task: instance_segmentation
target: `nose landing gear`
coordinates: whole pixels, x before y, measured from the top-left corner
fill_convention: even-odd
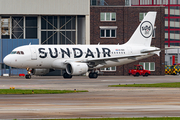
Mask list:
[[[30,74],[26,74],[25,77],[27,79],[31,79],[31,75]]]
[[[32,70],[30,70],[30,68],[25,69],[28,71],[28,74],[25,75],[26,80],[27,79],[31,79],[31,74]]]

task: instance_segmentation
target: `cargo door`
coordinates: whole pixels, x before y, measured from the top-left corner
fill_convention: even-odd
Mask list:
[[[37,60],[37,54],[35,48],[31,47],[30,46],[31,54],[31,60]]]

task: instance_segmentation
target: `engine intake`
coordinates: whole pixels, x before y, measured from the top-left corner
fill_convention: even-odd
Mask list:
[[[80,75],[86,73],[88,70],[88,65],[85,63],[81,63],[71,62],[73,63],[68,63],[66,67],[66,72],[71,75]]]

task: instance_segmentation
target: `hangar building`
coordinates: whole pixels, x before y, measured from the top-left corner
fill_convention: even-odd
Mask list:
[[[0,75],[3,75],[4,73],[14,75],[21,73],[26,73],[26,70],[16,69],[14,68],[10,68],[3,63],[2,59],[16,47],[24,45],[33,44],[90,44],[90,34],[89,36],[90,30],[89,28],[90,24],[90,0],[12,0],[0,0],[0,22],[1,20],[0,29],[0,47],[1,45],[0,54],[0,66],[1,70]]]
[[[26,70],[20,69],[12,68],[3,64],[3,58],[12,51],[15,47],[23,45],[34,44],[99,44],[122,44],[126,42],[131,36],[145,15],[149,11],[157,11],[157,17],[155,25],[154,36],[152,41],[152,45],[160,48],[164,48],[164,7],[160,6],[148,7],[136,7],[128,6],[125,0],[12,0],[0,0],[0,22],[1,20],[0,29],[0,47],[1,45],[0,54],[0,75],[6,74],[15,75],[22,73],[26,74]],[[130,68],[135,64],[141,64],[147,69],[151,70],[152,74],[159,75],[164,75],[164,51],[162,51],[160,57],[156,55],[150,58],[139,61],[126,65],[108,68],[100,69],[105,75],[127,75]],[[60,75],[61,73],[59,70],[52,75]]]

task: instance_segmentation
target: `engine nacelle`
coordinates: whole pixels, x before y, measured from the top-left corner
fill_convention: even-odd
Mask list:
[[[66,72],[71,75],[80,75],[86,73],[88,70],[88,65],[85,63],[81,63],[71,62],[73,63],[68,63],[66,67]]]
[[[48,69],[33,69],[32,72],[33,75],[40,75],[38,76],[43,75],[44,75],[50,72],[50,70]]]

